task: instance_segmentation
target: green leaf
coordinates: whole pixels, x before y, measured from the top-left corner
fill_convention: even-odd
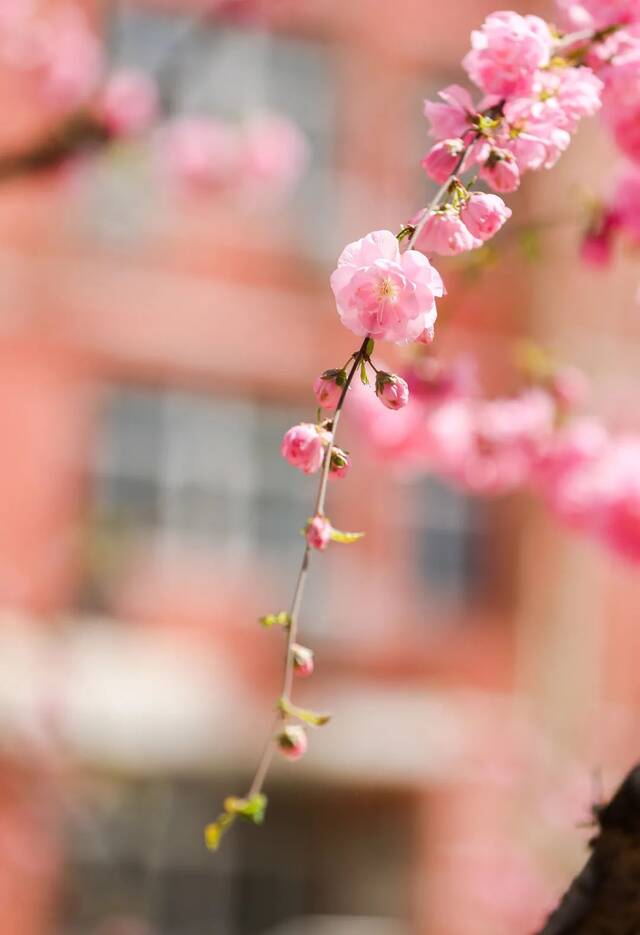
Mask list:
[[[344,532],[336,529],[332,529],[331,538],[334,541],[345,544],[350,544],[359,540],[364,536],[364,532]]]
[[[369,385],[369,381],[366,369],[366,365],[364,360],[362,360],[360,366],[360,376],[361,382],[365,385]]]
[[[269,614],[259,618],[259,622],[263,627],[268,628],[275,626],[289,627],[291,621],[290,616],[286,611],[281,611],[275,614]]]
[[[263,794],[259,793],[248,799],[231,796],[226,799],[224,803],[224,807],[227,814],[239,816],[257,825],[261,825],[264,821],[267,804],[267,797]]]
[[[294,717],[307,724],[316,727],[325,725],[331,718],[331,714],[323,714],[307,709],[298,707],[294,705],[285,698],[281,698],[278,703],[278,707],[281,712],[287,716]]]
[[[366,357],[370,357],[375,347],[375,342],[372,338],[368,338],[366,343],[365,348],[364,354],[365,352]]]

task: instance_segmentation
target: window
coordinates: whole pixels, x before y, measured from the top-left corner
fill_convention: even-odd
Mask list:
[[[413,486],[409,495],[410,509],[407,524],[413,536],[416,574],[428,595],[453,604],[461,604],[478,596],[486,567],[486,555],[488,535],[487,520],[487,505],[479,498],[466,495],[434,477],[428,477]]]
[[[312,787],[297,790],[271,787],[268,822],[261,829],[238,822],[217,855],[206,853],[201,830],[232,786],[167,778],[156,781],[121,782],[104,780],[91,808],[68,828],[64,909],[59,930],[67,935],[138,933],[160,935],[269,935],[277,933],[366,933],[370,935],[407,935],[406,914],[410,899],[413,812],[411,796],[388,792],[369,792]]]
[[[290,207],[297,217],[296,242],[302,241],[312,253],[332,255],[337,245],[333,241],[336,223],[335,182],[333,171],[335,93],[332,79],[331,54],[327,47],[312,41],[282,36],[247,28],[242,29],[197,16],[164,13],[119,5],[111,20],[111,51],[114,64],[138,67],[153,75],[158,84],[165,115],[206,114],[234,121],[260,110],[276,112],[294,120],[309,142],[309,165]]]
[[[152,537],[160,547],[186,544],[205,550],[222,550],[226,561],[244,563],[258,552],[276,570],[289,571],[301,545],[292,531],[292,521],[304,526],[310,491],[303,475],[286,468],[279,454],[279,439],[299,414],[286,407],[261,405],[245,400],[223,399],[181,391],[121,388],[112,391],[106,405],[94,471],[95,511],[99,523],[114,525],[133,535]]]

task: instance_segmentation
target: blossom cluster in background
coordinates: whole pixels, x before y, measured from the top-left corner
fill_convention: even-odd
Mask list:
[[[30,0],[16,0],[0,12],[0,63],[13,69],[26,85],[34,104],[48,114],[54,132],[64,137],[65,121],[81,118],[95,129],[91,142],[139,138],[149,147],[160,180],[190,192],[219,191],[286,194],[300,178],[307,160],[307,142],[297,127],[282,114],[252,113],[233,123],[203,114],[164,121],[153,75],[133,68],[112,68],[105,57],[104,48],[81,6],[66,0],[45,7]],[[244,19],[256,5],[235,0],[231,3],[210,3],[196,16],[233,15],[235,7]],[[61,160],[76,155],[71,144],[70,152],[61,149]]]
[[[489,399],[482,395],[471,359],[462,358],[445,365],[427,356],[404,375],[412,394],[402,412],[392,413],[377,405],[366,388],[353,394],[352,413],[376,456],[405,473],[434,473],[471,494],[486,495],[506,494],[525,489],[537,495],[562,521],[575,530],[593,536],[630,561],[640,562],[640,436],[629,434],[612,435],[597,419],[585,414],[586,381],[578,370],[562,367],[550,369],[513,396]]]

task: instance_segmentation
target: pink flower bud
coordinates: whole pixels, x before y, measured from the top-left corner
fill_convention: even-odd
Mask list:
[[[338,447],[334,447],[331,454],[330,471],[330,477],[338,479],[344,478],[349,471],[351,466],[349,455],[342,449]]]
[[[424,329],[422,333],[420,334],[416,340],[416,343],[422,344],[427,346],[433,343],[435,336],[435,330],[433,326],[431,326]]]
[[[317,378],[314,383],[314,392],[319,405],[323,408],[328,409],[335,409],[339,401],[346,379],[345,370],[331,369],[326,371]]]
[[[487,160],[479,172],[479,176],[490,184],[495,191],[502,192],[513,192],[519,187],[520,179],[520,171],[513,155],[505,150],[492,149]]]
[[[277,740],[278,746],[282,754],[287,758],[291,760],[296,760],[302,757],[306,753],[308,746],[307,736],[303,727],[298,725],[287,725],[278,736]]]
[[[454,209],[449,207],[431,213],[419,235],[415,246],[420,250],[426,253],[438,253],[444,255],[456,255],[479,246],[482,242],[475,238],[467,228]]]
[[[132,69],[115,72],[109,79],[98,102],[98,114],[108,131],[115,136],[129,136],[140,133],[148,129],[154,119],[158,104],[156,87],[149,77],[143,73]]]
[[[511,210],[497,194],[473,193],[462,207],[460,214],[462,220],[473,236],[485,241],[491,238],[503,225],[512,214]]]
[[[409,397],[409,390],[408,385],[405,380],[395,374],[391,374],[380,371],[376,377],[376,395],[385,406],[390,409],[397,410],[402,408],[407,404]]]
[[[292,427],[285,433],[281,445],[281,454],[289,464],[300,469],[306,474],[310,474],[316,472],[322,464],[324,453],[324,447],[327,439],[326,434],[315,425],[308,423],[301,423]]]
[[[455,169],[465,145],[462,139],[447,139],[435,144],[422,161],[421,165],[429,176],[441,185],[448,180]]]
[[[307,542],[311,548],[318,550],[325,550],[331,540],[332,528],[328,519],[323,516],[317,515],[309,521],[305,529],[305,535]]]
[[[308,677],[314,672],[314,655],[312,650],[299,644],[294,643],[291,648],[295,674],[300,677]]]

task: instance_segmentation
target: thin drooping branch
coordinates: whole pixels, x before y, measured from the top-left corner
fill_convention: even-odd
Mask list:
[[[297,640],[300,611],[310,563],[311,547],[306,541],[289,611],[282,688],[279,701],[290,702],[294,675],[294,653],[293,648]],[[331,459],[339,421],[346,397],[358,368],[367,356],[367,345],[370,339],[366,336],[360,348],[353,356],[353,362],[347,376],[334,413],[329,430],[329,437],[326,447],[313,511],[314,515],[323,515],[325,506]],[[275,752],[278,726],[287,719],[286,712],[279,706],[273,726],[251,783],[247,798],[251,799],[260,794]]]
[[[106,127],[88,112],[78,112],[46,132],[28,146],[14,151],[0,154],[0,183],[24,176],[29,176],[57,168],[74,156],[96,151],[109,143],[112,137]]]

